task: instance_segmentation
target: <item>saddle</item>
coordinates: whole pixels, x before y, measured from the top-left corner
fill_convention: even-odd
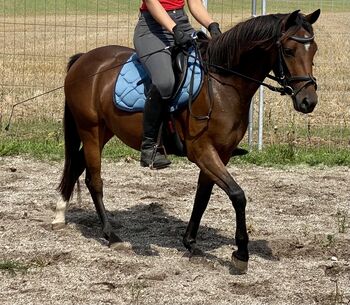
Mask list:
[[[191,52],[185,51],[180,48],[174,48],[172,52],[173,66],[175,77],[175,86],[172,98],[176,97],[179,93],[183,85],[186,78],[186,73],[188,69],[189,56]],[[207,35],[203,31],[198,31],[196,34],[198,41],[199,39],[201,45],[204,41],[206,46],[209,40]],[[202,59],[204,54],[203,52],[203,48],[199,47],[200,54],[196,54],[196,56],[199,56],[198,61]]]
[[[176,131],[173,113],[187,105],[189,100],[194,101],[200,91],[204,77],[203,67],[201,65],[200,54],[196,54],[196,49],[193,47],[184,52],[182,49],[174,48],[172,53],[172,57],[175,79],[175,88],[170,100],[168,113],[165,117],[165,122],[163,125],[163,140],[171,138],[163,143],[168,142],[166,145],[167,149],[179,155],[185,155],[185,151]],[[146,99],[146,92],[148,91],[151,81],[143,66],[134,52],[124,65],[119,74],[116,81],[113,99],[115,106],[123,111],[134,112],[144,111],[143,110]],[[200,31],[197,36],[207,40],[207,36]],[[167,146],[171,146],[170,150]]]
[[[186,74],[186,72],[188,68],[188,61],[189,53],[182,52],[184,51],[180,49],[175,49],[172,53],[173,65],[173,69],[175,78],[175,82],[174,91],[172,95],[172,99],[178,95],[182,87],[185,80]]]

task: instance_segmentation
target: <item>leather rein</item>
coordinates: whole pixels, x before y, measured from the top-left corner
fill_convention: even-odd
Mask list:
[[[190,81],[189,104],[188,102],[190,115],[197,120],[209,120],[212,111],[213,101],[212,96],[213,94],[212,89],[211,78],[213,78],[222,83],[222,82],[212,75],[209,71],[209,67],[212,67],[218,70],[231,74],[258,84],[265,87],[274,92],[278,92],[282,95],[288,95],[294,98],[303,89],[311,85],[317,90],[316,78],[309,74],[300,76],[286,76],[290,74],[285,62],[282,42],[283,32],[281,38],[277,41],[278,53],[278,75],[276,76],[269,74],[266,77],[278,83],[282,87],[277,87],[247,76],[231,69],[228,69],[218,65],[212,64],[202,59],[197,42],[196,37],[194,37],[195,61],[194,64],[196,64],[198,59],[200,65],[204,68],[205,73],[208,75],[207,79],[208,85],[209,107],[207,115],[195,115],[192,109],[193,95],[192,97],[193,80],[193,73]],[[291,36],[287,38],[302,44],[306,44],[312,42],[314,39],[314,35],[309,37]],[[304,82],[303,86],[302,86],[296,90],[290,85],[297,82]],[[287,68],[287,73],[285,73],[285,68]]]
[[[205,68],[206,73],[209,74],[209,67],[212,67],[218,70],[235,75],[241,78],[251,81],[267,88],[274,92],[278,92],[282,95],[288,95],[294,98],[301,90],[310,85],[313,85],[317,90],[316,78],[309,74],[301,76],[286,76],[290,74],[287,67],[287,73],[284,72],[286,67],[281,39],[276,42],[278,49],[278,75],[276,76],[269,74],[265,77],[277,82],[281,87],[276,87],[243,74],[231,69],[225,68],[216,64],[212,64],[206,61],[200,59],[203,64]],[[306,44],[311,42],[315,39],[313,34],[312,36],[308,37],[291,36],[287,38],[295,41],[302,44]],[[297,82],[305,82],[304,85],[297,89],[293,89],[292,84]],[[196,53],[198,57],[198,53],[199,55],[198,47],[195,43]]]

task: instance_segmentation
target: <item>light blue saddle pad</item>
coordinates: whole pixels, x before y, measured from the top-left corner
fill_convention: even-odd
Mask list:
[[[117,107],[125,111],[134,112],[143,110],[146,98],[147,86],[151,81],[147,73],[140,62],[135,52],[124,65],[116,81],[114,93],[114,102]],[[170,105],[170,112],[173,112],[187,104],[190,93],[190,86],[192,73],[194,70],[193,94],[192,92],[193,99],[198,95],[202,80],[202,71],[198,59],[196,61],[194,51],[192,51],[188,61],[188,67],[182,89],[180,90],[178,94],[172,101]]]

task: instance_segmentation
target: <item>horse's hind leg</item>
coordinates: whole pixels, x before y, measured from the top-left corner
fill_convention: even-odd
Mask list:
[[[66,212],[68,208],[69,204],[69,200],[75,184],[78,179],[83,172],[85,168],[85,164],[83,152],[81,148],[74,157],[69,162],[69,169],[65,168],[65,173],[62,179],[61,185],[62,187],[61,192],[62,196],[56,205],[55,213],[55,217],[51,224],[53,230],[57,230],[63,228],[66,224]]]
[[[121,239],[112,231],[112,227],[109,221],[103,201],[103,184],[101,176],[101,154],[103,146],[108,140],[110,137],[106,138],[105,134],[99,136],[99,128],[97,127],[86,132],[82,132],[81,136],[83,144],[86,166],[86,175],[85,182],[93,200],[94,204],[100,220],[102,224],[102,230],[105,237],[108,241],[110,247],[115,243],[121,242]],[[102,141],[102,145],[100,144]]]
[[[208,204],[210,198],[214,183],[201,171],[199,177],[197,186],[197,190],[194,203],[192,214],[185,233],[183,240],[185,247],[189,250],[191,254],[195,255],[200,253],[196,246],[196,242],[197,234],[201,219],[206,208]]]
[[[62,200],[64,199],[58,199],[60,200],[56,203],[55,216],[55,217],[51,224],[51,226],[53,230],[57,230],[63,228],[66,224],[66,211],[68,207],[68,201]]]

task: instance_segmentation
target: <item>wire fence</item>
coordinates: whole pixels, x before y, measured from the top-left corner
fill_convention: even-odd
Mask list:
[[[11,1],[0,0],[0,126],[2,130],[6,124],[12,105],[26,99],[61,86],[65,75],[65,69],[69,56],[79,52],[86,52],[99,46],[114,44],[132,46],[133,31],[138,17],[139,0],[15,0]],[[264,134],[264,144],[270,144],[283,142],[301,145],[326,145],[330,148],[336,146],[345,147],[349,145],[350,133],[349,125],[350,111],[350,86],[348,82],[350,72],[350,60],[348,54],[350,39],[350,4],[348,0],[316,0],[312,1],[290,0],[267,0],[266,13],[282,12],[287,13],[299,8],[305,13],[310,13],[320,7],[322,11],[320,19],[315,26],[316,38],[320,49],[316,57],[314,73],[318,80],[319,88],[319,104],[312,115],[300,115],[294,111],[290,99],[265,91]],[[60,121],[62,117],[64,96],[62,89],[19,106],[15,111],[14,121],[30,121],[47,120]],[[224,30],[231,28],[234,24],[251,16],[251,0],[208,0],[208,9]],[[257,125],[254,119],[254,140],[257,136]],[[258,118],[258,107],[254,107],[254,118]],[[201,27],[192,19],[195,28]],[[261,2],[258,1],[258,14]]]

